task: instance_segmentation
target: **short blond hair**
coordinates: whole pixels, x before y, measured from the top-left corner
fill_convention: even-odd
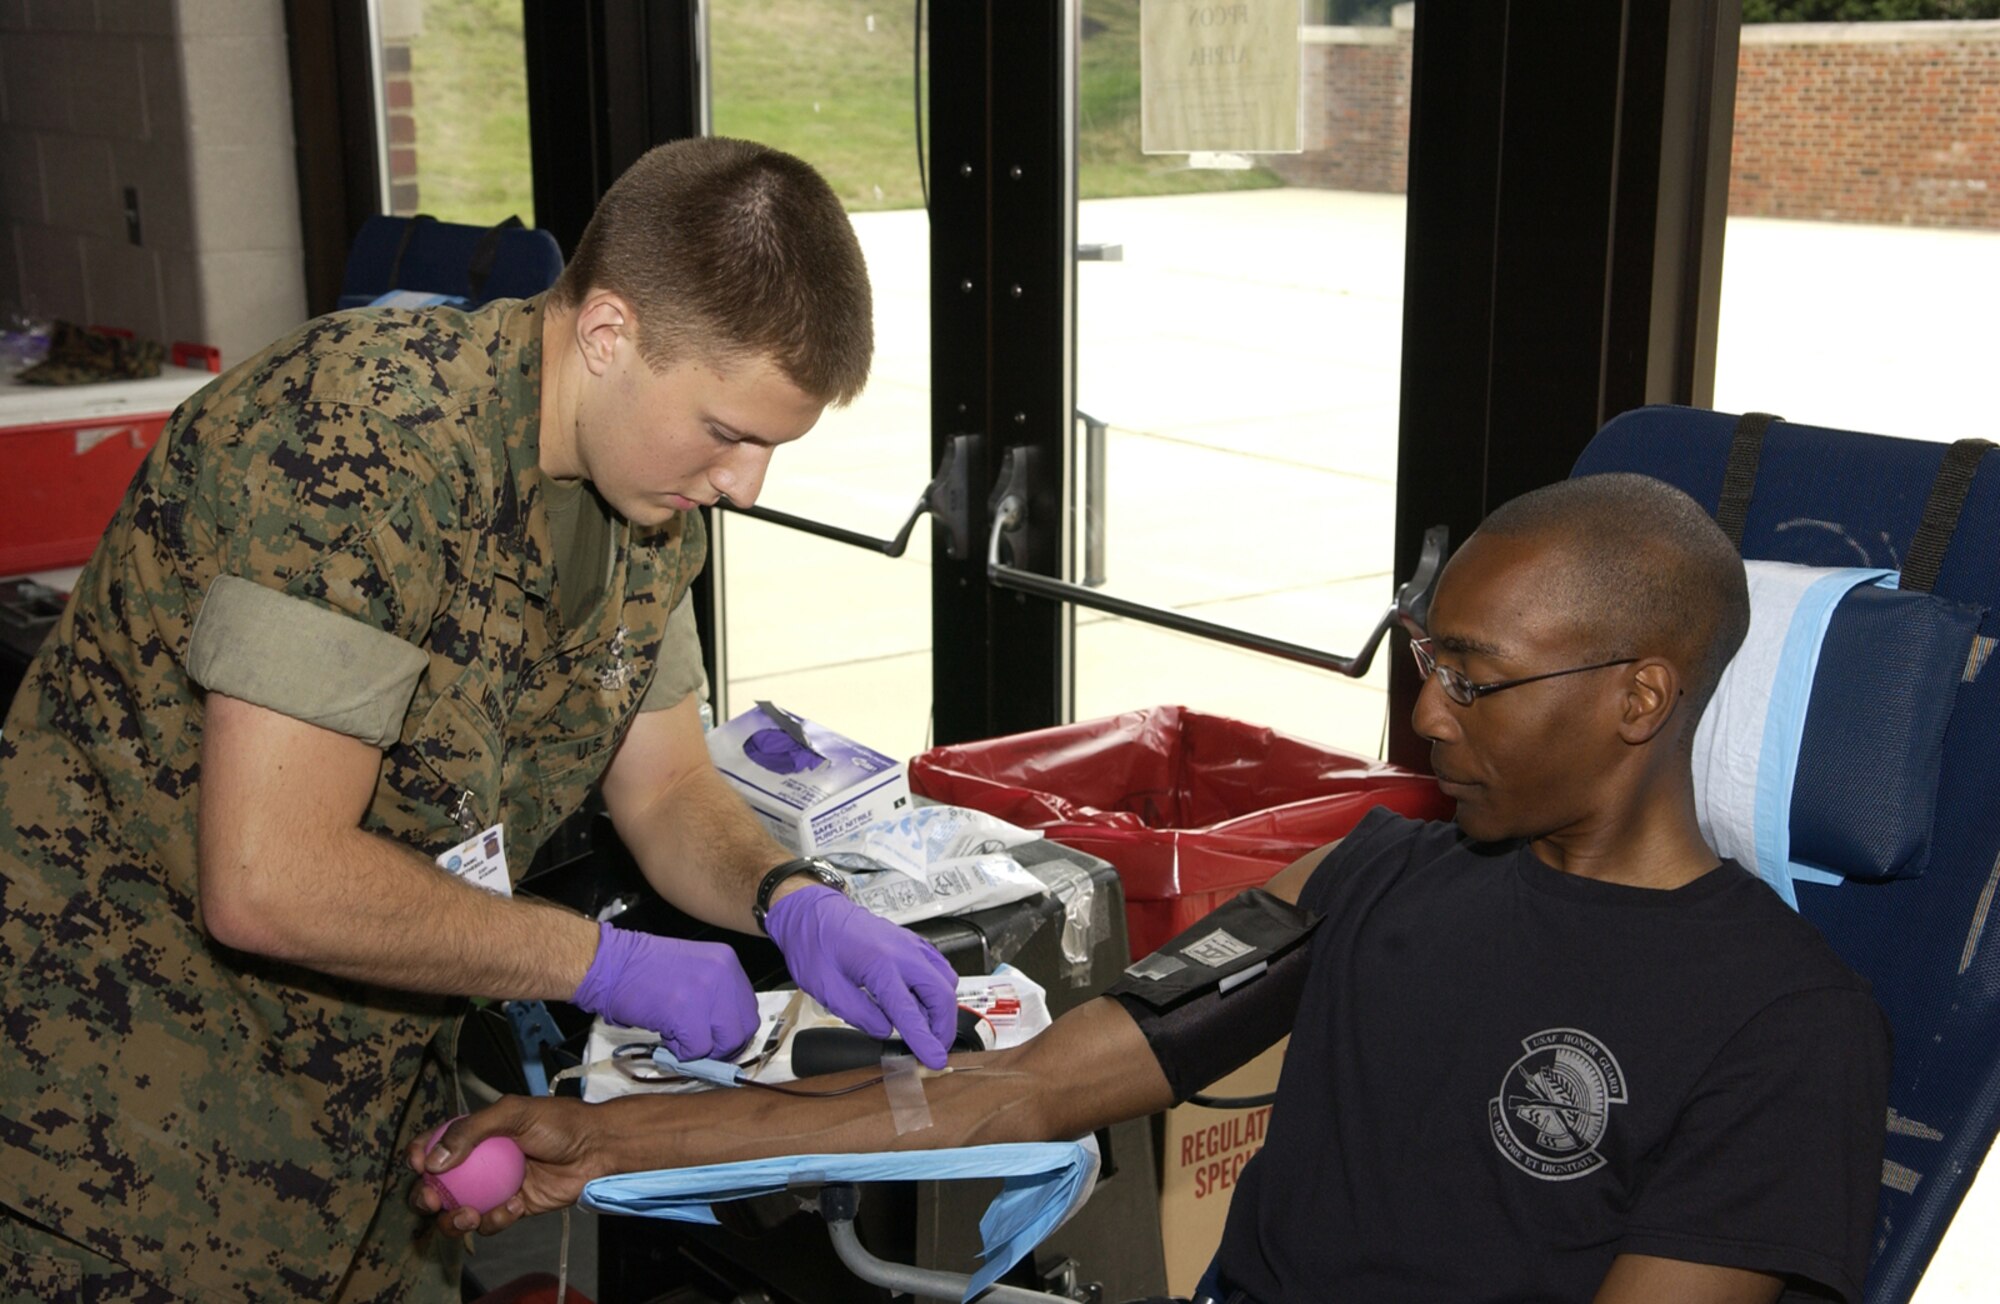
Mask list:
[[[873,352],[872,299],[863,255],[845,211],[825,180],[808,163],[754,142],[707,136],[656,146],[631,166],[605,194],[550,296],[554,306],[573,310],[594,290],[611,291],[630,301],[638,315],[640,353],[656,370],[693,356],[722,363],[748,356],[766,356],[802,391],[826,404],[845,405],[864,388]]]

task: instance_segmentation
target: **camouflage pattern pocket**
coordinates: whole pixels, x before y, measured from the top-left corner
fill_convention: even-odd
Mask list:
[[[429,827],[405,839],[435,855],[487,825],[504,820],[501,784],[503,751],[498,727],[456,686],[435,699],[410,743],[385,755],[385,782],[392,767],[398,770],[399,788],[418,808],[433,811]],[[393,757],[414,758],[415,766],[405,759],[399,767],[390,765]]]

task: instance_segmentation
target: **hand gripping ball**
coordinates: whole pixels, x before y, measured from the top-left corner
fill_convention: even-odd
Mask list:
[[[480,1142],[457,1165],[443,1172],[425,1174],[423,1180],[439,1197],[446,1211],[469,1207],[482,1215],[502,1205],[521,1188],[525,1175],[526,1157],[513,1139],[505,1136],[491,1136]],[[438,1127],[427,1140],[426,1151],[434,1148],[453,1119]]]

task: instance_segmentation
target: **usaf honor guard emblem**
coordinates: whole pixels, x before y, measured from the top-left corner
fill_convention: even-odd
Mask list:
[[[1498,1095],[1488,1103],[1490,1133],[1502,1154],[1519,1169],[1541,1180],[1562,1181],[1586,1175],[1607,1162],[1596,1149],[1608,1126],[1610,1107],[1627,1101],[1625,1079],[1616,1059],[1597,1039],[1579,1030],[1558,1027],[1537,1033],[1521,1042],[1525,1052],[1506,1072]]]

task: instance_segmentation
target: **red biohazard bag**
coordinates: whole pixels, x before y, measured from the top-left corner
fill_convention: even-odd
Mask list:
[[[1233,719],[1167,706],[988,740],[935,748],[912,759],[908,772],[912,790],[926,798],[984,811],[1111,862],[1123,880],[1132,955],[1145,956],[1244,888],[1260,886],[1288,863],[1350,831],[1368,809],[1380,804],[1414,818],[1446,818],[1453,807],[1431,777]]]

